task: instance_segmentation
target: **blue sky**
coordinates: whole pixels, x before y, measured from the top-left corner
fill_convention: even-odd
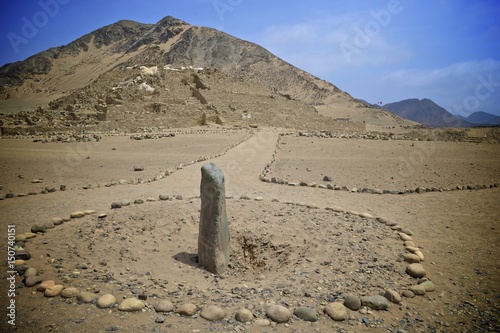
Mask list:
[[[500,115],[500,0],[358,0],[274,1],[252,0],[128,0],[114,1],[42,0],[24,1],[4,0],[0,14],[0,65],[24,59],[48,48],[66,44],[89,32],[122,19],[128,19],[144,23],[155,23],[168,14],[192,24],[213,27],[240,38],[259,44],[286,61],[338,86],[355,97],[374,103],[379,102],[387,103],[409,98],[429,98],[453,113],[467,115],[475,111],[484,111]]]

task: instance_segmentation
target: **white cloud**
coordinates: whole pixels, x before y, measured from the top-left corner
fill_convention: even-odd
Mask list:
[[[257,42],[267,48],[273,53],[298,67],[312,72],[321,77],[340,69],[353,68],[360,68],[384,64],[392,64],[409,58],[412,54],[405,45],[392,45],[385,37],[382,25],[379,33],[368,36],[357,27],[363,27],[366,22],[370,22],[370,18],[355,13],[335,16],[328,19],[303,22],[291,25],[269,26]]]
[[[315,42],[317,38],[316,33],[316,27],[313,25],[305,23],[300,23],[302,24],[297,24],[285,26],[272,26],[267,28],[265,32],[265,39],[266,43],[277,46],[283,46],[287,47],[288,44],[294,44],[292,45],[302,44],[306,43],[307,44]]]
[[[426,86],[439,84],[446,86],[451,83],[456,84],[460,82],[461,84],[459,88],[469,88],[474,85],[478,76],[496,72],[500,70],[500,62],[493,59],[488,59],[480,61],[469,61],[456,63],[442,68],[430,69],[402,69],[391,73],[384,77],[383,81],[397,83],[403,86],[419,88],[425,88]]]

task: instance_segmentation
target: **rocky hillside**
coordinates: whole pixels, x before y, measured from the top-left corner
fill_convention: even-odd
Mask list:
[[[182,21],[169,16],[154,24],[143,24],[131,21],[120,21],[87,34],[67,45],[47,50],[20,62],[6,65],[0,68],[0,101],[16,101],[28,99],[41,99],[50,100],[72,98],[110,71],[124,71],[142,66],[162,68],[204,68],[224,73],[230,81],[235,79],[244,80],[263,87],[268,95],[280,96],[292,101],[311,106],[323,106],[332,105],[343,110],[357,109],[372,110],[369,106],[352,98],[349,94],[340,90],[335,86],[285,62],[258,45],[234,37],[212,28],[192,26]],[[101,93],[91,98],[96,99],[106,94]],[[287,115],[274,115],[284,119]],[[226,94],[225,98],[231,100],[230,96]]]

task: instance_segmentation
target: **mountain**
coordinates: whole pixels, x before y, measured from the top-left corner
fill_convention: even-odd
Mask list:
[[[5,100],[46,96],[53,97],[81,88],[107,71],[117,67],[165,65],[170,64],[175,67],[188,66],[219,69],[234,75],[240,75],[309,104],[328,104],[339,100],[357,105],[352,97],[335,86],[289,64],[278,58],[263,48],[253,43],[247,42],[212,28],[192,26],[183,21],[167,16],[156,24],[144,24],[131,21],[121,21],[94,31],[64,46],[53,48],[35,55],[23,61],[5,65],[0,68],[0,98]]]
[[[51,108],[88,114],[102,108],[106,100],[122,100],[120,105],[137,103],[135,110],[158,108],[152,104],[162,105],[161,110],[172,109],[181,102],[199,118],[201,113],[214,111],[233,120],[237,118],[233,113],[246,112],[258,109],[263,113],[259,119],[266,119],[266,124],[273,125],[272,119],[281,119],[274,125],[288,127],[311,123],[307,128],[327,123],[315,107],[329,107],[347,112],[363,110],[367,115],[376,112],[374,108],[359,101],[330,83],[320,79],[280,59],[257,44],[242,40],[212,28],[194,26],[168,15],[156,24],[147,24],[123,20],[91,32],[66,45],[49,49],[22,61],[0,67],[0,109],[5,110],[1,103],[18,106],[31,101],[51,101]],[[140,96],[130,90],[122,96],[113,90],[125,82],[133,82],[138,84],[157,85],[158,89],[150,96]],[[413,126],[414,124],[398,117],[384,115],[387,119],[386,126]],[[142,77],[142,82],[134,81],[141,73],[140,66],[160,69],[155,77]],[[208,69],[202,73],[179,74],[163,68],[178,70],[182,68]],[[198,86],[200,81],[210,82],[210,89],[203,89],[203,97]],[[202,101],[202,106],[190,106],[193,97]],[[183,89],[170,85],[169,80],[187,86]],[[189,85],[195,85],[198,92],[191,91]],[[184,124],[191,126],[189,122],[179,121],[178,125]],[[267,97],[272,97],[273,103],[268,102]],[[301,113],[290,110],[308,110]],[[242,86],[239,81],[249,83]],[[115,118],[124,119],[123,115]],[[242,91],[236,90],[239,85]],[[73,115],[66,118],[77,118]]]
[[[467,117],[464,117],[465,120],[470,123],[475,125],[486,126],[499,126],[500,124],[500,116],[497,116],[486,112],[480,111],[473,113]]]
[[[398,102],[385,104],[383,108],[392,112],[399,116],[422,124],[431,127],[470,127],[474,125],[452,114],[429,99],[408,99]]]

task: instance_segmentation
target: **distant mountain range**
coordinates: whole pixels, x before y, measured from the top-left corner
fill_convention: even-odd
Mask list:
[[[497,116],[486,112],[480,111],[473,113],[467,117],[457,116],[472,124],[482,126],[500,126],[500,116]]]
[[[398,102],[386,104],[382,107],[404,118],[415,121],[429,127],[471,127],[474,125],[452,114],[429,99],[408,99]]]
[[[500,125],[500,117],[484,112],[476,112],[467,117],[458,116],[452,114],[431,100],[429,99],[407,99],[402,101],[386,104],[382,108],[392,112],[403,118],[415,121],[429,127],[463,127],[486,126],[495,126]]]

